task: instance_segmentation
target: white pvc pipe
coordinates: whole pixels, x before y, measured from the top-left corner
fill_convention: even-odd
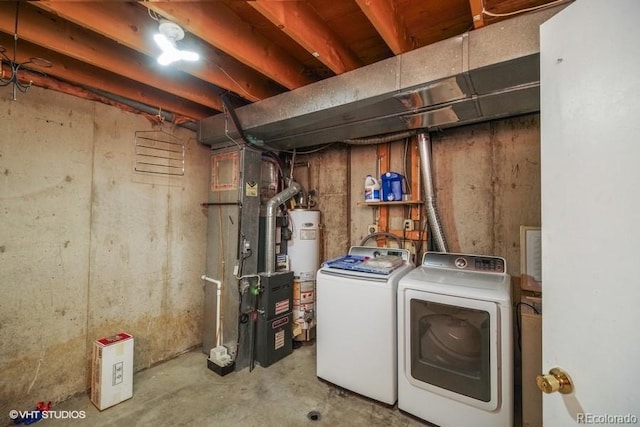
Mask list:
[[[218,280],[211,278],[205,275],[203,275],[202,274],[201,279],[215,284],[219,287],[217,288],[220,289],[222,282]]]
[[[201,279],[206,281],[217,285],[216,298],[216,325],[217,329],[216,334],[216,347],[221,346],[221,309],[222,281],[218,280],[208,277],[202,274]]]

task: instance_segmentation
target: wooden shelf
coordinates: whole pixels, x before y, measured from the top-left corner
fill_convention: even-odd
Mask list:
[[[396,206],[405,205],[417,205],[425,203],[422,201],[407,200],[405,201],[398,201],[376,202],[368,202],[360,201],[356,202],[357,207],[372,206],[389,206],[398,205]]]

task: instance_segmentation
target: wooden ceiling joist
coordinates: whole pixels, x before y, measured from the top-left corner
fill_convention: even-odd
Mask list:
[[[220,95],[227,94],[238,107],[265,99],[420,48],[508,19],[516,12],[559,4],[556,0],[349,0],[328,2],[324,0],[35,0],[24,1],[0,0],[0,31],[7,56],[13,56],[12,41],[16,17],[18,17],[18,58],[25,58],[25,54],[47,58],[54,62],[54,67],[46,71],[49,79],[63,81],[117,99],[136,100],[139,107],[153,106],[191,120],[225,110]],[[162,19],[168,19],[184,29],[185,37],[176,41],[176,48],[199,52],[200,60],[195,62],[179,61],[163,67],[155,60],[161,51],[153,39]]]
[[[414,39],[404,24],[401,16],[396,9],[393,1],[385,0],[356,0],[356,2],[361,9],[392,51],[396,55],[415,49],[417,47]]]
[[[307,85],[314,82],[305,72],[304,66],[286,52],[263,37],[237,16],[221,1],[206,2],[141,2],[141,4],[167,19],[180,23],[185,30],[191,33],[289,89],[293,89]]]
[[[308,4],[303,2],[284,2],[259,0],[247,2],[254,8],[284,32],[335,73],[340,74],[353,70],[363,65],[359,59],[326,24]]]
[[[75,59],[153,87],[166,89],[175,95],[219,111],[223,110],[222,102],[213,87],[205,86],[202,81],[179,72],[165,76],[147,71],[147,62],[152,59],[137,54],[129,49],[89,31],[59,19],[53,19],[39,11],[24,7],[20,12],[19,34],[22,39]],[[0,1],[0,31],[10,34],[14,33],[14,5]],[[92,87],[100,87],[100,81],[96,80]],[[173,84],[179,75],[180,85]]]
[[[73,82],[77,85],[81,85],[89,89],[96,88],[103,92],[109,93],[147,105],[177,114],[195,120],[203,119],[212,115],[216,111],[196,104],[191,104],[177,97],[149,86],[143,86],[138,83],[128,79],[117,78],[112,73],[86,64],[68,57],[21,40],[17,53],[16,61],[23,62],[33,57],[45,58],[53,64],[50,68],[42,68],[31,66],[31,68],[62,80]],[[0,32],[0,45],[6,46],[13,44],[13,37]]]
[[[485,24],[483,10],[484,8],[482,0],[469,0],[469,3],[473,20],[474,29],[478,29],[484,26]]]
[[[158,30],[158,23],[148,15],[147,9],[131,3],[125,8],[115,2],[91,2],[55,2],[41,1],[36,3],[37,6],[70,21],[88,28],[127,47],[154,58],[159,54],[159,49],[153,41],[152,37]],[[189,49],[199,52],[201,60],[196,63],[179,62],[171,66],[217,86],[236,93],[241,97],[251,101],[255,101],[277,95],[279,93],[268,80],[250,68],[230,57],[223,52],[217,51],[206,44],[191,40]]]

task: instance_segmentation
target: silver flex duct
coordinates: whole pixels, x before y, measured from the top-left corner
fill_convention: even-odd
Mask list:
[[[266,218],[265,237],[266,241],[265,268],[267,274],[275,273],[275,258],[276,236],[276,222],[277,208],[282,204],[300,192],[302,188],[301,185],[294,181],[291,181],[289,186],[284,190],[277,194],[266,203]]]
[[[431,142],[428,132],[418,133],[418,144],[421,166],[423,183],[426,197],[426,208],[427,218],[433,235],[433,239],[437,249],[440,252],[448,252],[448,250],[444,234],[437,211],[435,194],[432,177],[431,156]]]

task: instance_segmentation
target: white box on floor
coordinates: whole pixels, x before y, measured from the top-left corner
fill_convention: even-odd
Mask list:
[[[133,393],[133,360],[134,340],[131,335],[123,332],[113,336],[100,338],[94,342],[92,360],[91,391],[91,401],[100,411],[119,403],[132,397]]]

